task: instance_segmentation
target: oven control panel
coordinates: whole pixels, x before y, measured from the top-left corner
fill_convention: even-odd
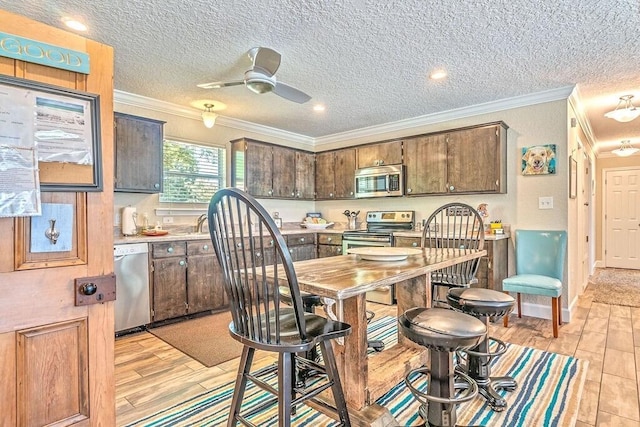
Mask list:
[[[415,211],[368,211],[366,217],[367,223],[413,223],[414,219]]]

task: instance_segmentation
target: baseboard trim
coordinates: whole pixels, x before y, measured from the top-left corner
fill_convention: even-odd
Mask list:
[[[538,318],[547,319],[552,319],[551,308],[551,300],[549,297],[549,304],[547,305],[536,304],[532,303],[522,302],[522,315]],[[571,320],[573,311],[577,302],[575,299],[572,303],[570,308],[562,308],[562,323],[569,323]],[[517,315],[517,306],[513,313]]]

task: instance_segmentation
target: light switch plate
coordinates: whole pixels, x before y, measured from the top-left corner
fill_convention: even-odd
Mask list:
[[[539,197],[539,209],[553,209],[553,197]]]

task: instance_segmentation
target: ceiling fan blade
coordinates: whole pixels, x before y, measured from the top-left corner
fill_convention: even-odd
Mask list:
[[[273,76],[279,68],[281,61],[281,55],[277,52],[269,48],[263,47],[258,47],[251,50],[249,54],[253,53],[253,67],[259,69],[269,76]]]
[[[273,90],[273,93],[277,94],[277,95],[289,100],[300,104],[305,103],[311,99],[311,97],[305,93],[291,86],[284,84],[280,82],[277,82]]]
[[[244,84],[244,80],[238,80],[240,81],[224,82],[213,82],[209,83],[199,84],[196,86],[198,87],[206,89],[212,89],[225,87],[232,86],[240,85]]]

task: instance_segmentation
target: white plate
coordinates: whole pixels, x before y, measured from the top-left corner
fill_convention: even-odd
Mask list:
[[[302,227],[305,227],[309,229],[324,229],[335,224],[332,222],[323,224],[309,223],[305,223],[307,222],[300,224]]]
[[[360,247],[356,248],[351,248],[346,251],[349,253],[360,255],[360,258],[364,260],[381,261],[398,261],[406,259],[408,256],[413,255],[421,254],[423,250],[419,249],[398,247]]]

